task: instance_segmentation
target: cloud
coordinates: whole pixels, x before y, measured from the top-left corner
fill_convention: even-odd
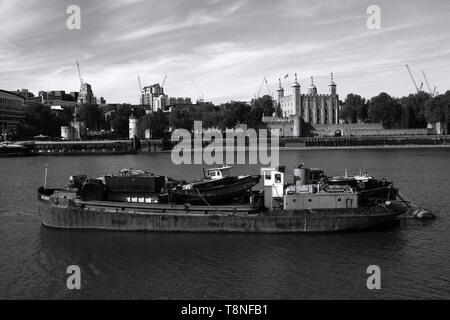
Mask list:
[[[382,11],[382,30],[368,30],[366,26],[366,8],[374,1],[364,0],[277,0],[192,0],[149,1],[145,0],[77,1],[82,10],[82,30],[70,31],[65,28],[66,8],[74,1],[66,0],[30,0],[22,3],[0,0],[0,88],[12,90],[25,87],[35,91],[57,89],[76,91],[79,86],[75,60],[80,61],[84,79],[93,85],[94,93],[115,102],[138,102],[138,88],[136,76],[140,75],[145,84],[160,82],[167,73],[166,91],[173,96],[196,96],[193,79],[206,98],[218,102],[240,99],[251,99],[265,76],[274,90],[278,79],[288,73],[299,73],[303,86],[309,85],[309,75],[314,75],[320,91],[326,93],[330,72],[334,72],[340,94],[355,92],[370,96],[382,89],[398,96],[405,93],[404,63],[409,63],[417,70],[425,69],[434,83],[443,91],[450,86],[450,80],[447,75],[450,47],[450,37],[446,32],[449,3],[443,0],[435,0],[432,5],[416,0],[406,2],[378,1]]]

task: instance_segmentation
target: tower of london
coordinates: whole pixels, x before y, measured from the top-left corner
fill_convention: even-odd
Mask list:
[[[301,94],[301,87],[297,79],[297,74],[295,74],[295,81],[292,87],[292,95],[285,96],[285,92],[280,79],[277,91],[277,98],[274,104],[281,109],[283,118],[290,118],[294,117],[294,119],[298,117],[306,123],[315,124],[339,124],[339,97],[337,94],[337,86],[333,79],[333,74],[331,74],[331,80],[329,86],[329,94],[318,94],[317,88],[314,84],[314,80],[311,76],[311,83],[306,94]]]

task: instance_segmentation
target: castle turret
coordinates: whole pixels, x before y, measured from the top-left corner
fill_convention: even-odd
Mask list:
[[[281,79],[279,79],[279,88],[277,90],[277,101],[278,105],[281,105],[281,100],[284,96],[284,90],[281,83]]]
[[[339,98],[337,94],[337,86],[335,82],[334,81],[334,75],[335,74],[331,73],[331,80],[329,85],[331,98],[331,105],[334,121],[330,121],[332,122],[330,123],[339,124]]]
[[[301,100],[301,87],[297,80],[297,74],[295,74],[295,81],[293,85],[292,84],[293,92],[293,102],[295,110],[294,119],[293,133],[294,137],[300,137],[301,135],[301,119],[302,115]]]
[[[337,95],[337,87],[334,81],[334,76],[332,72],[331,75],[331,81],[329,85],[330,90],[330,94],[333,95]]]

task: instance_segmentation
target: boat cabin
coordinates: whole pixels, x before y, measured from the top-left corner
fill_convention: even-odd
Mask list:
[[[228,166],[227,167],[215,168],[210,169],[206,170],[206,177],[212,180],[218,180],[231,176],[231,171],[232,167]]]
[[[281,170],[270,168],[261,169],[261,174],[264,179],[264,199],[265,207],[271,210],[277,207],[286,210],[298,210],[329,209],[358,208],[359,204],[358,197],[358,193],[349,187],[333,186],[329,186],[320,181],[323,176],[323,171],[316,169],[308,169],[301,167],[294,170],[293,180],[293,184],[285,183],[285,173]]]

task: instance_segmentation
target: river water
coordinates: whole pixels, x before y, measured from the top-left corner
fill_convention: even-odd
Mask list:
[[[114,172],[126,167],[146,169],[153,172],[187,180],[201,177],[202,166],[176,166],[171,163],[170,154],[148,154],[124,156],[0,158],[0,298],[13,299],[105,298],[158,299],[406,299],[450,299],[450,150],[415,149],[411,150],[294,151],[281,151],[281,163],[287,166],[288,171],[303,162],[309,166],[323,168],[331,175],[343,174],[345,168],[368,171],[373,176],[391,178],[405,195],[419,205],[431,209],[439,218],[430,222],[402,220],[399,227],[376,231],[340,234],[258,235],[157,233],[129,233],[49,230],[41,225],[36,209],[36,189],[43,184],[45,162],[49,168],[49,187],[66,186],[69,175],[86,174],[93,176]],[[66,268],[71,265],[78,265],[81,269],[82,290],[71,291],[66,288]],[[367,290],[367,267],[374,264],[381,268],[381,291]],[[235,166],[237,174],[259,173],[259,168],[254,166]]]

